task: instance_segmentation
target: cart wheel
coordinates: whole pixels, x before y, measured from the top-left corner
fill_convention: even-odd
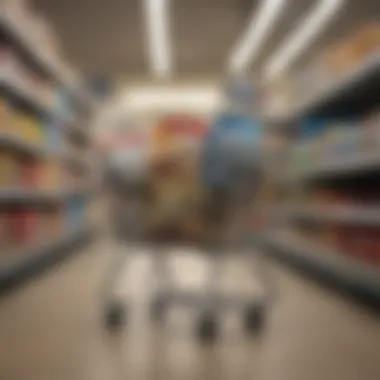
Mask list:
[[[219,328],[217,320],[215,316],[211,313],[204,313],[200,318],[198,327],[197,334],[200,340],[205,343],[212,343],[216,340],[218,333]]]
[[[253,334],[258,335],[261,333],[264,327],[265,319],[265,307],[263,303],[256,303],[251,305],[250,305],[245,309],[244,314],[244,326],[247,331]]]
[[[167,303],[164,297],[160,296],[159,296],[153,300],[151,304],[151,315],[152,321],[157,322],[161,322],[163,319],[166,311]]]
[[[126,314],[125,306],[122,305],[116,301],[112,301],[106,308],[105,315],[105,325],[108,331],[115,332],[120,330],[123,326],[125,324]]]

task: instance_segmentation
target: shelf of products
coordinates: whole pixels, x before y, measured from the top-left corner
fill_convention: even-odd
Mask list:
[[[87,196],[88,192],[89,191],[80,189],[76,190],[61,191],[55,191],[20,189],[8,189],[0,188],[0,205],[9,204],[19,204],[48,203],[52,203],[63,202],[75,196]]]
[[[277,214],[267,225],[268,234],[264,232],[259,241],[264,250],[291,264],[307,275],[317,275],[322,282],[344,288],[360,298],[369,298],[380,306],[380,106],[380,23],[366,26],[344,42],[340,42],[315,60],[293,85],[288,85],[288,103],[290,111],[283,120],[289,128],[275,128],[271,130],[286,136],[288,149],[281,159],[282,180],[278,185],[281,201]]]
[[[37,115],[44,117],[53,117],[49,108],[49,104],[43,99],[39,95],[32,87],[22,82],[22,80],[18,78],[12,78],[12,76],[15,77],[15,75],[11,73],[2,73],[6,70],[0,67],[0,72],[2,72],[0,75],[0,92],[15,100],[15,101],[31,111]],[[3,65],[3,61],[1,64]]]
[[[380,104],[380,95],[376,90],[380,85],[380,23],[367,23],[346,38],[341,40],[323,51],[315,57],[304,71],[298,70],[296,74],[271,84],[271,91],[269,91],[267,108],[273,110],[279,110],[275,116],[268,118],[278,125],[295,125],[300,118],[311,117],[354,116],[370,110],[374,106]]]
[[[330,285],[332,285],[365,302],[378,309],[380,304],[380,271],[360,261],[346,255],[330,249],[323,245],[313,243],[306,239],[291,233],[284,233],[272,232],[257,238],[257,243],[268,253],[272,255],[277,259],[287,263],[296,268],[302,272],[315,277]]]
[[[37,39],[33,38],[33,34],[28,34],[28,28],[20,22],[22,20],[17,20],[19,17],[16,12],[16,16],[6,7],[1,9],[0,10],[0,30],[8,39],[22,54],[26,55],[29,61],[38,69],[51,77],[52,79],[57,80],[61,83],[65,83],[63,76],[55,66],[56,65],[52,62],[52,58],[48,58],[48,53],[41,50],[43,50]]]
[[[344,115],[348,113],[356,113],[375,104],[379,104],[380,97],[377,91],[374,91],[374,84],[380,86],[380,52],[376,52],[371,56],[360,63],[359,67],[353,70],[337,81],[336,80],[311,97],[307,97],[300,103],[292,109],[284,122],[292,120],[295,121],[303,117],[307,117],[333,115]],[[370,99],[371,105],[367,100]]]
[[[83,112],[86,107],[73,91],[59,69],[60,61],[55,59],[54,41],[41,41],[50,33],[43,33],[33,40],[33,32],[39,29],[38,17],[32,16],[30,10],[22,9],[27,6],[21,1],[6,1],[0,7],[0,252],[0,292],[5,278],[7,282],[12,282],[12,276],[18,278],[31,267],[36,268],[56,259],[47,256],[60,255],[76,245],[72,243],[81,239],[88,229],[88,203],[91,174],[87,164],[90,145],[72,137],[72,127],[80,119],[83,126],[88,121],[89,109]],[[19,23],[25,17],[25,23]]]
[[[318,121],[310,123],[304,122],[302,132],[303,134],[301,142],[296,144],[294,148],[290,151],[289,166],[287,173],[286,180],[293,181],[306,180],[323,177],[351,175],[358,173],[379,171],[380,167],[380,156],[379,152],[380,144],[380,115],[379,111],[374,111],[369,114],[349,121],[340,122],[334,121]]]
[[[380,170],[380,152],[370,152],[368,153],[363,153],[349,157],[341,158],[331,161],[330,163],[316,164],[307,169],[288,173],[285,179],[286,181],[291,183],[316,179],[320,178],[352,176],[356,174],[370,173]]]
[[[3,151],[17,152],[20,154],[33,158],[42,158],[46,156],[47,152],[36,144],[25,141],[22,139],[11,134],[7,134],[3,133],[5,134],[0,134],[0,150]]]
[[[61,57],[56,36],[52,29],[48,24],[40,15],[36,15],[29,7],[26,1],[22,1],[4,0],[0,6],[0,34],[7,43],[15,47],[17,51],[28,63],[28,65],[50,80],[67,89],[74,101],[87,108],[92,106],[93,101],[89,95],[74,83],[77,82],[76,75],[70,67],[66,64],[62,63]]]
[[[336,223],[356,225],[376,226],[380,227],[380,205],[366,207],[354,206],[340,206],[320,207],[314,205],[310,206],[290,207],[282,211],[283,218],[299,220],[311,220],[323,222],[323,221]]]

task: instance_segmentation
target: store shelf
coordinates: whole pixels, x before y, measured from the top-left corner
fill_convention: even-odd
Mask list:
[[[74,123],[75,119],[74,115],[70,114],[63,115],[56,112],[50,107],[42,102],[38,100],[38,95],[30,90],[20,85],[16,81],[9,78],[4,78],[4,74],[0,74],[0,93],[7,95],[8,98],[35,114],[40,118],[51,120],[55,120],[64,125],[71,125]]]
[[[17,152],[35,158],[54,157],[57,153],[41,147],[35,144],[29,143],[25,141],[18,137],[0,133],[0,149],[8,150]],[[85,160],[79,157],[63,153],[60,156],[65,163],[74,167],[84,170],[87,168],[87,164]]]
[[[284,211],[282,213],[285,219],[303,220],[307,220],[323,222],[331,222],[367,226],[380,226],[380,205],[362,206],[332,206],[334,205],[326,207],[314,206],[292,207],[288,208]]]
[[[84,195],[88,194],[91,190],[84,189],[61,191],[48,191],[44,190],[22,189],[0,189],[0,204],[11,204],[15,203],[20,204],[51,203],[62,202],[74,196],[79,195]]]
[[[286,181],[295,182],[309,180],[324,178],[339,177],[351,176],[353,175],[369,173],[380,170],[380,152],[375,150],[372,152],[366,152],[350,156],[351,157],[342,157],[338,159],[331,160],[325,159],[324,163],[317,165],[310,169],[292,173],[286,177]]]
[[[16,21],[0,8],[0,32],[7,37],[22,55],[26,57],[31,64],[39,71],[57,83],[66,88],[71,92],[73,96],[79,103],[84,104],[88,107],[92,106],[93,102],[89,94],[80,89],[76,89],[74,85],[72,85],[66,75],[48,57],[44,55],[40,47],[35,45],[30,39],[28,34],[20,23]]]
[[[293,109],[286,115],[280,118],[274,118],[271,122],[277,125],[282,124],[294,125],[294,122],[302,118],[307,117],[345,116],[356,115],[375,106],[380,103],[380,51],[366,59],[354,70],[322,91],[319,91],[317,95],[305,100]]]
[[[0,77],[0,92],[7,94],[9,98],[13,100],[37,114],[40,117],[53,117],[53,112],[49,107],[38,100],[38,96],[28,89],[24,88],[16,83],[9,78],[4,78],[2,74]]]
[[[380,311],[380,271],[367,264],[351,258],[346,255],[337,253],[327,248],[318,246],[304,239],[299,238],[295,241],[287,239],[283,236],[276,233],[270,233],[263,236],[258,237],[256,242],[266,254],[296,269],[302,274],[316,279],[320,281],[324,284],[344,292],[358,300]]]
[[[7,36],[22,54],[26,55],[31,62],[43,73],[61,84],[65,84],[66,82],[62,73],[53,64],[47,57],[43,55],[40,48],[31,42],[30,38],[27,33],[23,30],[23,26],[3,11],[0,10],[0,31]]]
[[[13,136],[0,133],[0,149],[3,149],[15,151],[25,155],[38,158],[39,157],[43,157],[47,155],[47,151],[36,145],[24,141],[20,138]]]
[[[48,268],[59,262],[70,255],[77,253],[82,246],[91,239],[93,232],[90,228],[83,228],[75,231],[70,232],[59,238],[46,243],[40,244],[34,247],[27,247],[21,251],[10,253],[6,255],[2,255],[3,260],[0,264],[0,295],[3,296],[16,287],[35,277]],[[12,257],[12,259],[4,261],[4,257]]]

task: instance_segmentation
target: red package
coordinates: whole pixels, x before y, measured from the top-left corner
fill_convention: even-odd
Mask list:
[[[22,208],[14,208],[9,211],[10,229],[10,233],[13,239],[17,245],[25,245],[34,241],[36,237],[37,214],[34,210],[30,210]]]
[[[358,258],[368,263],[371,263],[373,259],[372,258],[372,239],[370,231],[368,228],[358,228],[357,237],[356,236],[357,246]]]
[[[366,233],[366,237],[367,241],[368,251],[367,255],[368,261],[377,266],[380,266],[380,229],[378,228],[369,228]]]
[[[347,226],[347,228],[345,229],[341,238],[341,242],[344,248],[344,252],[358,260],[365,260],[364,244],[363,243],[364,241],[362,232],[360,227],[354,226]]]
[[[20,177],[21,186],[23,187],[30,188],[34,188],[38,187],[39,181],[39,176],[40,172],[38,163],[37,163],[33,161],[26,161],[22,163]]]

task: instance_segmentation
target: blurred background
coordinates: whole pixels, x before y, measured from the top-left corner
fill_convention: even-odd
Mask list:
[[[236,379],[283,380],[312,379],[379,380],[380,325],[378,317],[380,289],[380,2],[373,0],[67,0],[0,0],[0,379]]]

